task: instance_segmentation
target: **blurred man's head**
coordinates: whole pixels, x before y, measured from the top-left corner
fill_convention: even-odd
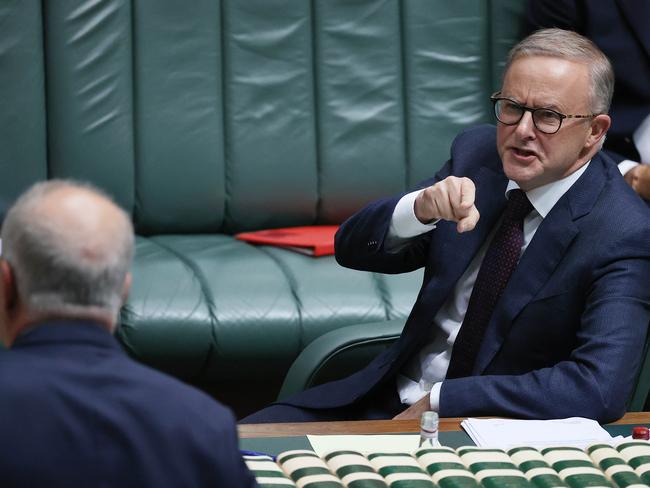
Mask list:
[[[130,284],[129,270],[133,254],[134,242],[133,228],[128,215],[100,191],[90,186],[58,180],[36,184],[20,197],[7,213],[2,228],[2,259],[0,263],[0,334],[5,344],[10,345],[21,331],[38,321],[57,319],[88,319],[98,321],[112,330]]]
[[[497,119],[497,144],[506,175],[527,190],[561,179],[584,165],[601,147],[603,138],[611,123],[608,112],[613,90],[614,78],[611,65],[605,55],[588,39],[576,33],[559,29],[545,29],[534,33],[515,46],[509,54],[501,90],[494,96]]]

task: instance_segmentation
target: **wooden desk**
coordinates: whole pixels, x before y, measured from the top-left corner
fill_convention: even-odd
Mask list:
[[[303,436],[308,434],[325,435],[407,433],[419,433],[419,420],[379,420],[377,421],[350,421],[295,423],[247,424],[239,426],[239,434],[241,438],[284,437]],[[650,424],[650,412],[628,413],[621,419],[609,425],[627,424],[631,425],[642,424]],[[464,418],[440,418],[439,431],[461,431],[460,423]]]

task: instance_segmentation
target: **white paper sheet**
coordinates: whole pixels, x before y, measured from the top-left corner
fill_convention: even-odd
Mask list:
[[[315,452],[321,457],[333,451],[342,450],[350,450],[357,451],[363,454],[375,452],[384,452],[389,453],[402,452],[411,453],[418,449],[420,434],[411,435],[397,434],[395,435],[308,435],[307,437]]]
[[[573,446],[583,448],[594,443],[616,443],[615,439],[595,421],[586,418],[575,417],[563,419],[541,420],[478,419],[470,418],[463,421],[460,424],[477,446],[507,449],[517,446],[546,447],[551,446]]]

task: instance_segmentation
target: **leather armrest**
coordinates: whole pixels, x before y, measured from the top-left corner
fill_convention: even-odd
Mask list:
[[[397,339],[400,335],[405,323],[405,319],[394,320],[353,325],[334,330],[321,336],[309,344],[298,356],[292,364],[284,379],[278,398],[280,400],[313,386],[344,377],[362,368]]]

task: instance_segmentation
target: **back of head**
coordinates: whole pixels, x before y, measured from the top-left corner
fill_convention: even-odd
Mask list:
[[[16,201],[7,214],[2,227],[2,255],[13,271],[18,298],[28,313],[44,317],[58,317],[71,318],[97,315],[110,317],[112,323],[122,303],[124,284],[133,257],[134,241],[133,227],[127,214],[107,196],[93,186],[62,180],[51,180],[34,185]]]
[[[513,62],[522,57],[535,56],[545,56],[559,58],[586,64],[590,70],[591,91],[590,91],[591,111],[596,114],[604,114],[608,113],[614,89],[614,73],[610,61],[602,51],[589,39],[575,32],[556,28],[540,29],[525,38],[512,48],[509,53],[504,72],[505,73]]]

